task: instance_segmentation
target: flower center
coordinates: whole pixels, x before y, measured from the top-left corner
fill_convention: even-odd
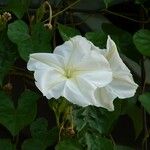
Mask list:
[[[72,78],[74,73],[73,69],[68,68],[68,69],[65,70],[65,77],[69,79],[70,78]]]

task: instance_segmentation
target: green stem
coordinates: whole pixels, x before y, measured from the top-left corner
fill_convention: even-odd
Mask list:
[[[55,114],[57,127],[60,127],[60,114],[56,114],[58,113],[55,111],[54,112]]]
[[[85,13],[90,14],[99,14],[108,13],[113,15],[116,16],[129,20],[137,23],[144,23],[145,24],[150,22],[150,18],[147,20],[138,20],[125,16],[121,14],[119,14],[115,12],[109,11],[111,10],[105,9],[100,10],[98,9],[99,10],[94,10],[80,9],[71,9],[68,11],[73,12]]]
[[[145,110],[143,107],[143,117],[144,131],[144,137],[142,141],[142,150],[147,150],[147,139],[149,136],[149,134],[147,124],[147,119],[146,115],[147,115]],[[144,61],[144,57],[142,57],[141,66],[141,83],[142,89],[141,90],[141,94],[143,94],[145,90],[145,79],[146,81],[145,76],[145,70]]]
[[[148,149],[147,144],[147,139],[149,136],[149,134],[147,126],[147,119],[146,115],[147,115],[145,110],[143,107],[143,114],[144,120],[143,118],[144,122],[144,129],[145,129],[144,133],[145,131],[144,136],[142,143],[142,144],[143,150],[145,146],[145,150],[147,150]]]
[[[149,19],[145,21],[141,20],[136,20],[132,18],[119,14],[115,12],[110,11],[106,9],[105,8],[104,12],[117,16],[131,21],[139,23],[145,23],[143,24],[148,23],[150,22],[150,17]]]
[[[147,139],[149,137],[149,133],[147,125],[147,114],[145,109],[144,108],[143,106],[143,117],[144,131],[144,137],[142,141],[142,150],[146,150],[148,149],[147,144],[148,146]],[[143,94],[145,90],[145,86],[146,82],[145,84],[146,78],[145,68],[144,61],[145,63],[145,58],[146,57],[142,56],[141,67],[141,79],[142,83],[141,84],[142,88],[142,92],[141,93]],[[143,20],[145,19],[146,11],[143,5],[142,7],[141,5],[140,16]],[[140,25],[142,29],[146,28],[144,27],[144,23],[141,23]]]
[[[112,142],[115,147],[116,144],[114,138],[113,139],[112,134],[109,135]]]
[[[16,139],[15,143],[16,147],[17,147],[19,140],[19,132],[16,137]]]
[[[17,147],[19,140],[19,132],[15,137],[14,135],[12,140],[14,144],[13,144],[15,149],[17,149]]]
[[[72,130],[74,127],[73,120],[73,116],[72,111],[73,113],[73,109],[74,108],[70,107],[70,111],[71,121],[71,126]]]
[[[64,123],[63,122],[59,128],[59,142],[61,139],[61,134],[64,127]]]
[[[61,14],[67,10],[75,5],[79,2],[81,1],[79,0],[76,1],[64,9],[53,15],[52,18],[53,18]]]

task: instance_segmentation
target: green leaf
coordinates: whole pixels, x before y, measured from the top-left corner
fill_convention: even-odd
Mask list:
[[[8,9],[12,11],[19,19],[23,17],[24,13],[27,12],[28,8],[30,4],[31,0],[7,0],[8,2]]]
[[[146,59],[144,62],[145,74],[145,78],[146,76],[145,82],[146,84],[150,84],[150,59]]]
[[[58,27],[59,32],[63,40],[66,41],[70,39],[72,37],[77,36],[75,35],[80,35],[80,32],[76,29],[65,25],[59,24]]]
[[[87,146],[87,150],[114,150],[114,147],[112,142],[110,142],[112,141],[106,138],[101,137],[94,134],[86,133],[85,136]]]
[[[87,33],[86,33],[85,37],[93,43],[94,45],[99,47],[100,48],[106,48],[107,35],[105,33],[101,32],[89,32]]]
[[[9,23],[8,30],[8,36],[11,41],[17,44],[19,53],[21,57],[22,58],[26,61],[28,61],[29,54],[33,53],[42,52],[50,52],[52,48],[51,47],[51,40],[52,36],[50,31],[46,29],[42,23],[38,23],[33,26],[32,25],[31,34],[29,34],[29,30],[27,24],[21,20],[18,20],[14,22],[10,24]]]
[[[83,150],[81,146],[78,142],[77,140],[73,139],[68,139],[64,140],[58,143],[58,144],[55,149],[58,150],[68,150],[66,149],[71,150]]]
[[[42,139],[45,135],[47,131],[48,123],[46,119],[44,118],[40,118],[38,119],[31,124],[30,128],[31,134],[33,138],[37,138]]]
[[[21,130],[26,126],[32,122],[36,115],[37,105],[36,107],[36,102],[38,98],[37,94],[36,94],[33,92],[29,91],[24,91],[18,101],[18,105],[16,109],[15,108],[13,103],[10,99],[5,93],[1,92],[0,93],[0,123],[6,127],[11,133],[14,136],[18,134],[20,130]]]
[[[0,139],[0,149],[3,150],[15,150],[13,145],[12,145],[10,140],[8,139]]]
[[[140,53],[146,56],[150,56],[150,30],[142,29],[138,31],[134,34],[133,39],[134,43],[136,47]]]
[[[29,139],[25,141],[24,142],[22,146],[22,150],[45,150],[46,148],[44,144],[40,142],[42,141],[39,139]]]
[[[45,13],[46,13],[45,3],[43,3],[36,11],[36,22],[38,22],[42,21],[43,18]]]
[[[8,36],[10,40],[16,44],[23,42],[25,41],[23,40],[26,40],[30,38],[29,31],[27,24],[23,21],[22,20],[18,20],[8,25]]]
[[[143,129],[143,114],[142,110],[138,107],[137,108],[136,103],[133,103],[134,99],[132,98],[128,99],[125,103],[124,101],[124,114],[127,114],[131,119],[132,120],[135,132],[135,137],[137,138],[139,136]]]
[[[51,49],[51,45],[50,42],[51,44],[52,35],[50,30],[45,28],[44,25],[45,24],[39,23],[36,24],[32,27],[31,38],[33,46],[33,52],[51,52],[52,48]]]
[[[24,142],[22,146],[22,150],[44,150],[48,147],[54,144],[58,139],[59,133],[58,134],[58,129],[56,128],[54,128],[50,130],[47,129],[48,125],[48,124],[47,120],[43,118],[40,118],[38,119],[32,123],[30,127],[32,138],[28,139],[25,141]]]
[[[140,55],[137,51],[135,45],[133,44],[132,35],[126,31],[119,28],[113,25],[114,24],[103,23],[102,25],[102,29],[105,34],[110,35],[112,39],[113,39],[116,44],[119,51],[124,54],[129,58],[130,58],[135,61],[137,62],[141,56]]]
[[[145,93],[139,96],[139,101],[140,101],[142,105],[149,114],[150,114],[150,93]]]
[[[8,73],[11,66],[11,64],[9,62],[5,61],[1,62],[0,63],[0,86],[2,86],[3,81],[6,74]]]
[[[134,127],[135,133],[135,137],[137,138],[140,134],[141,133],[143,128],[143,124],[142,120],[143,120],[142,110],[136,106],[135,106],[131,108],[130,109],[127,114],[128,114],[131,119],[132,119]]]
[[[11,67],[14,63],[16,59],[17,55],[16,57],[16,48],[8,39],[6,33],[4,33],[4,36],[1,36],[0,41],[0,86],[2,85],[4,77],[7,75]]]
[[[101,134],[108,134],[111,130],[114,123],[118,118],[121,112],[121,106],[119,102],[118,104],[117,102],[115,111],[111,112],[108,112],[107,110],[100,108],[96,108],[98,107],[91,106],[84,108],[80,108],[74,109],[74,120],[76,127],[77,131],[80,132],[85,128],[87,128],[97,131]]]

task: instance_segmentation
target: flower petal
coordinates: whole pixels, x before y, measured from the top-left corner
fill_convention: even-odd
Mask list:
[[[121,98],[121,99],[130,97],[134,96],[135,93],[138,86],[133,80],[132,75],[121,74],[119,75],[115,75],[113,78],[113,80],[108,86],[117,97]]]
[[[106,85],[112,81],[112,74],[109,63],[108,62],[103,55],[102,56],[99,52],[95,51],[91,51],[87,56],[86,54],[86,58],[85,56],[82,61],[76,66],[76,71],[78,75],[84,78],[90,82],[94,84],[99,87],[102,87]]]
[[[134,96],[135,93],[138,86],[134,81],[131,73],[127,66],[125,65],[120,57],[118,52],[117,49],[116,45],[110,37],[108,35],[107,46],[107,50],[106,57],[110,64],[110,66],[112,70],[113,74],[113,78],[112,82],[108,85],[114,93],[115,94],[120,98],[125,98]]]
[[[35,83],[38,88],[43,94],[45,96],[49,99],[53,97],[57,99],[58,98],[61,96],[64,89],[65,81],[66,83],[66,78],[63,77],[62,74],[61,74],[56,70],[47,70],[39,69],[41,70],[36,70],[34,74],[35,79],[36,81]]]
[[[48,53],[32,53],[34,54],[30,54],[30,58],[27,65],[28,70],[35,71],[37,69],[50,69],[48,68],[53,67],[58,70],[62,72],[63,72],[64,62],[63,57],[60,56],[60,55]]]
[[[130,73],[130,71],[127,67],[123,62],[119,55],[116,44],[115,44],[113,40],[108,36],[107,43],[107,48],[106,52],[107,51],[105,55],[106,55],[106,57],[110,64],[110,66],[113,72],[117,73],[122,72],[122,71],[126,73]]]
[[[110,89],[109,91],[109,88],[106,87],[108,86],[102,88],[98,88],[96,89],[94,95],[95,93],[95,97],[97,101],[96,107],[97,105],[97,107],[101,107],[105,108],[110,111],[113,111],[114,109],[113,101],[117,96],[112,93]]]
[[[90,105],[94,105],[95,104],[94,91],[96,88],[96,87],[87,82],[83,79],[79,78],[75,78],[77,79],[67,80],[65,87],[65,89],[63,95],[66,99],[72,103],[76,104],[80,106],[84,106],[83,107]]]
[[[57,54],[64,57],[65,59],[65,63],[68,67],[70,65],[72,66],[81,61],[83,57],[86,53],[90,52],[91,48],[91,45],[89,41],[85,38],[81,36],[76,36],[70,39],[70,40],[65,42],[65,43],[61,45],[56,47],[54,51],[54,54]]]

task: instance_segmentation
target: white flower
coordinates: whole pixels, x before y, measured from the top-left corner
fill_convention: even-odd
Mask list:
[[[57,99],[61,96],[65,97],[69,101],[75,104],[82,106],[93,105],[97,106],[101,106],[101,101],[95,99],[94,92],[97,88],[103,87],[112,81],[112,74],[109,63],[104,56],[94,49],[94,47],[91,42],[80,36],[76,36],[67,41],[61,45],[55,48],[54,53],[37,53],[31,54],[27,66],[29,70],[34,71],[34,76],[36,81],[35,83],[38,88],[43,94],[45,96],[49,99],[53,97]]]
[[[100,102],[100,106],[107,108],[111,111],[114,110],[113,100],[117,97],[121,99],[128,98],[134,96],[135,93],[138,86],[134,81],[132,75],[127,67],[123,62],[118,53],[117,48],[113,40],[108,36],[107,43],[107,49],[101,50],[100,51],[101,55],[102,53],[108,61],[110,65],[113,75],[113,80],[109,84],[102,88],[97,88],[95,92],[95,96],[97,100],[98,101]],[[96,50],[99,51],[99,49]]]

